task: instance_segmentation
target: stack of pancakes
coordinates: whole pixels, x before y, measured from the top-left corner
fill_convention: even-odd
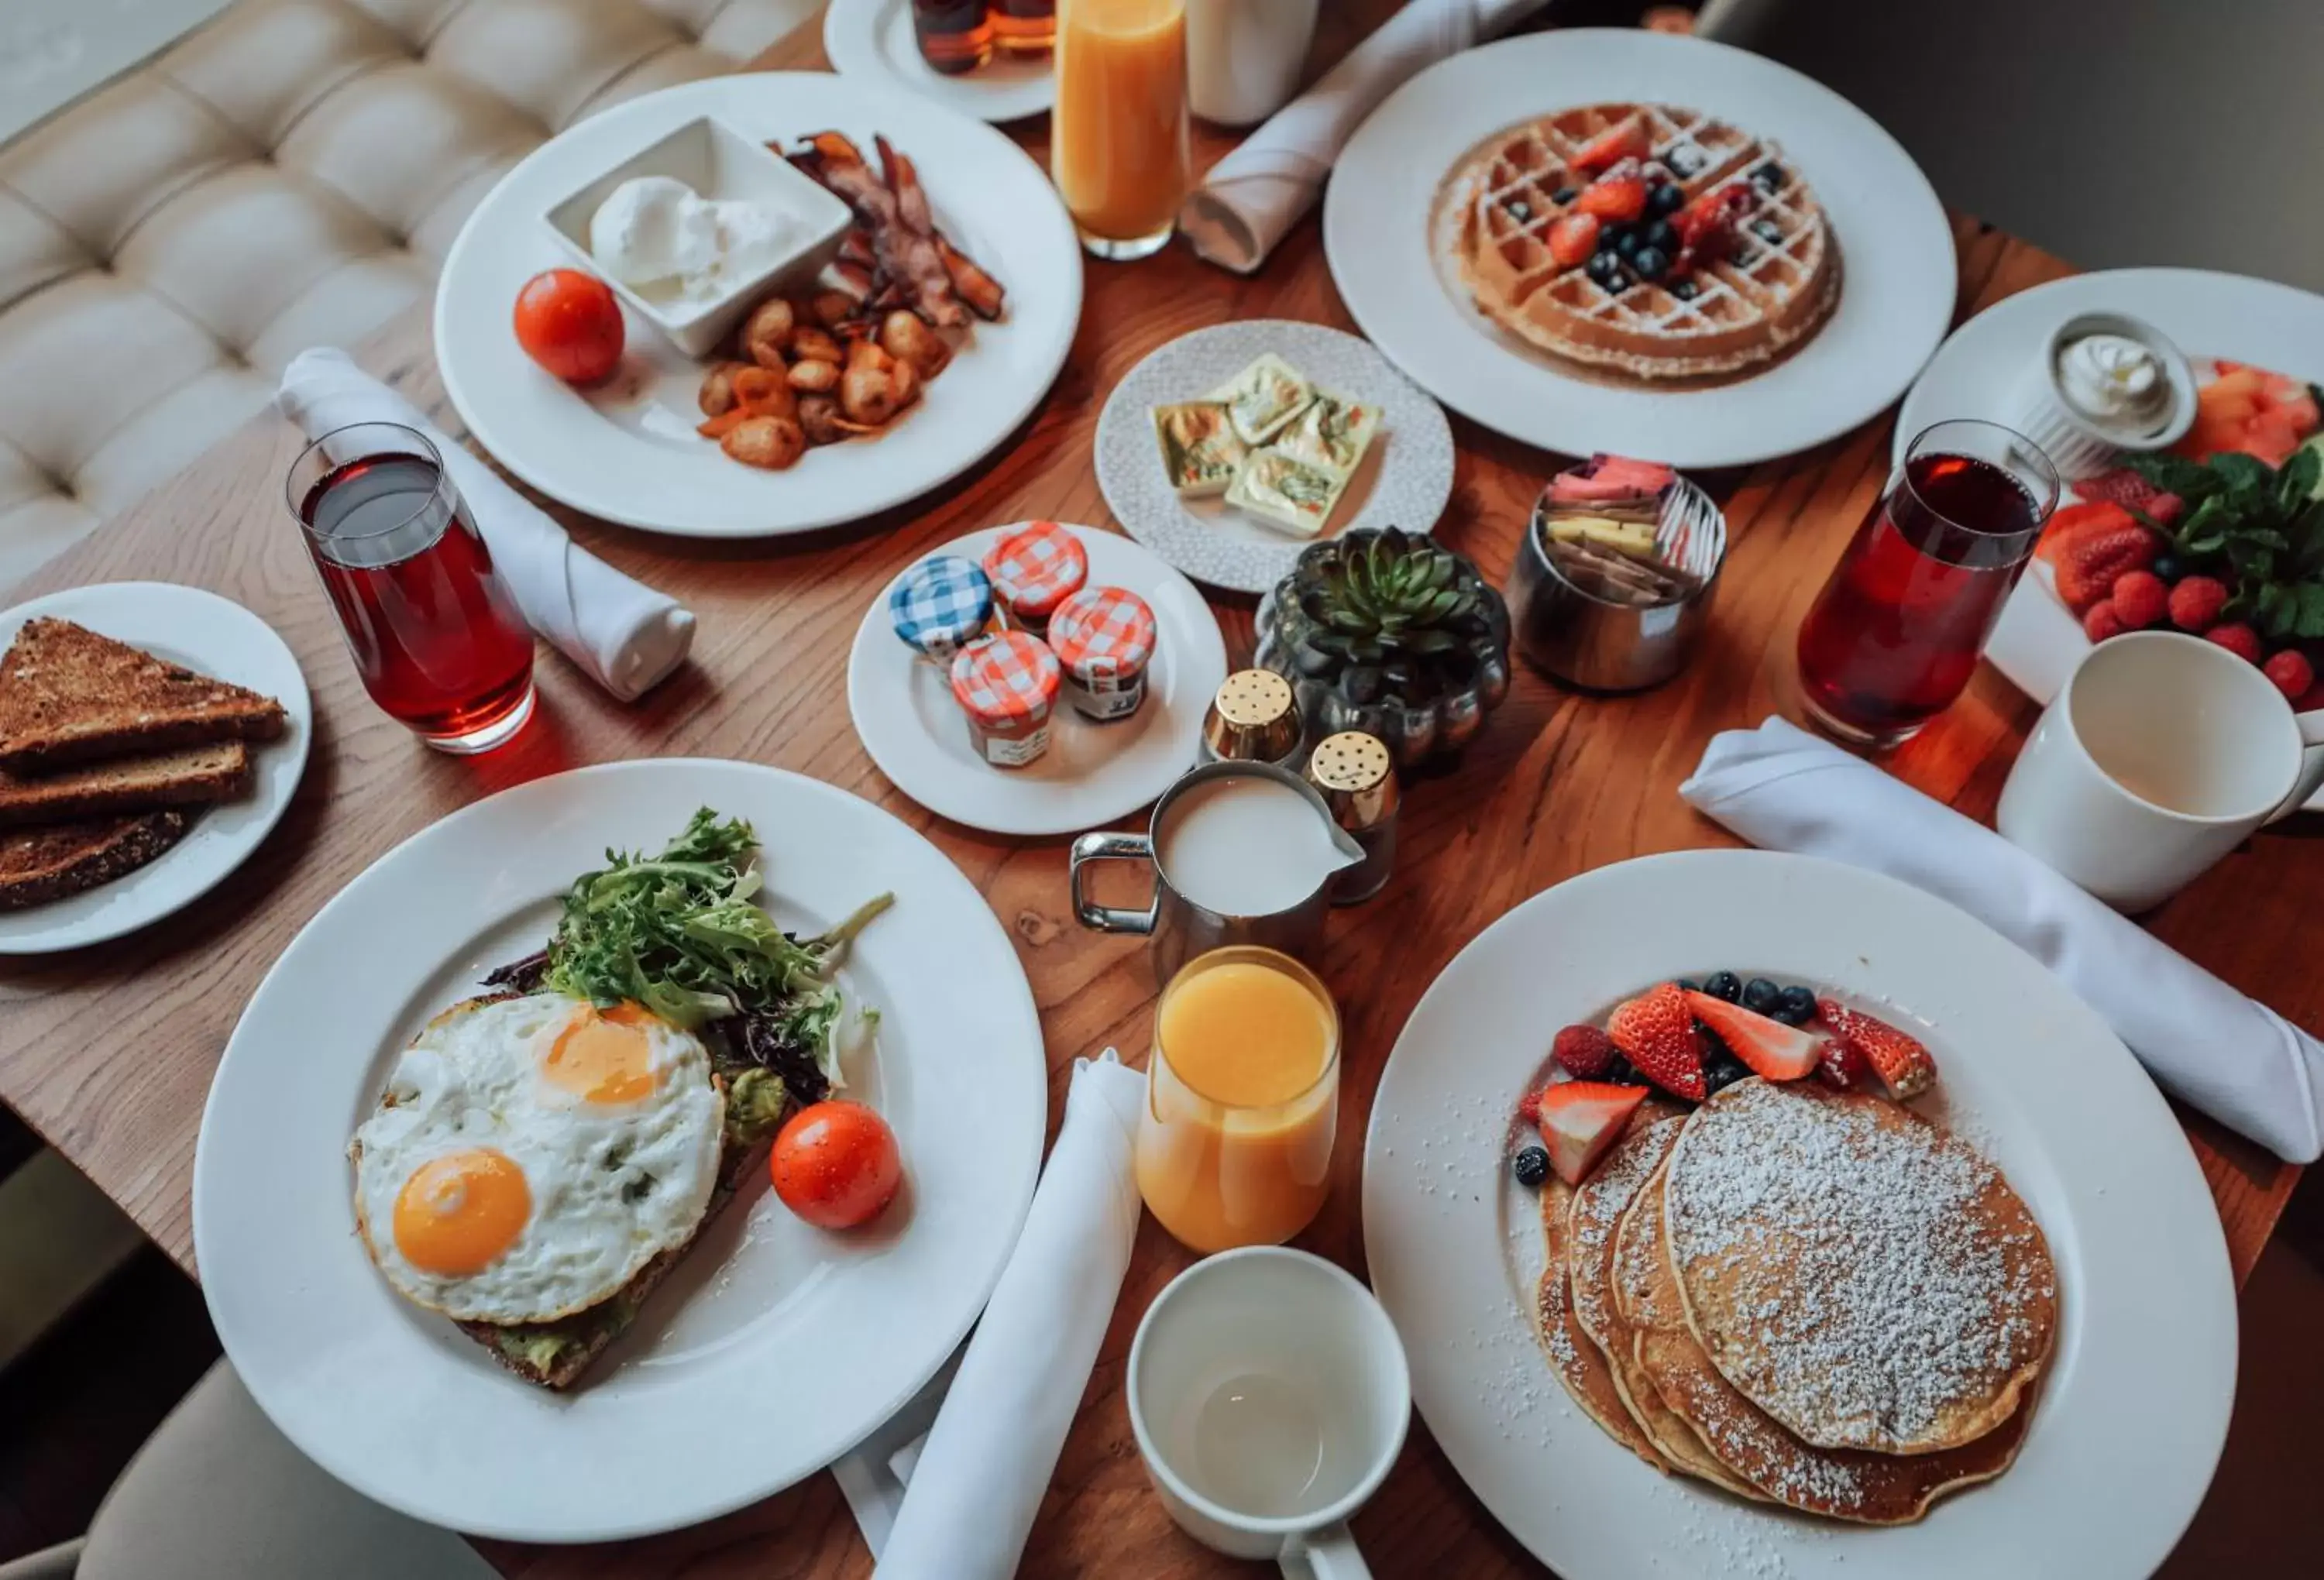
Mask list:
[[[1752,1079],[1730,1086],[1692,1112],[1650,1102],[1578,1190],[1550,1180],[1541,1197],[1549,1261],[1537,1294],[1540,1334],[1554,1367],[1579,1406],[1619,1442],[1661,1470],[1685,1472],[1744,1497],[1869,1525],[1914,1522],[1943,1493],[2000,1474],[2020,1447],[2058,1327],[2057,1276],[2045,1239],[2024,1203],[1991,1163],[1941,1128],[1881,1097]]]

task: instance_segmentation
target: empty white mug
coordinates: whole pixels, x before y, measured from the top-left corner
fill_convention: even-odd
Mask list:
[[[1299,84],[1317,22],[1319,0],[1186,0],[1186,40],[1189,103],[1194,114],[1217,124],[1236,128],[1258,124],[1287,102]]]
[[[2216,644],[2179,632],[2141,631],[2107,639],[2090,649],[2046,710],[2012,770],[1999,802],[1996,825],[2004,836],[2107,904],[2134,914],[2161,904],[2264,824],[2299,808],[2324,781],[2324,712],[2296,715],[2281,692],[2256,667]]]
[[[1127,1394],[1135,1438],[1153,1484],[1175,1522],[1205,1546],[1236,1557],[1277,1559],[1286,1575],[1312,1574],[1318,1580],[1363,1580],[1369,1574],[1346,1523],[1384,1480],[1401,1450],[1410,1415],[1410,1383],[1406,1357],[1393,1325],[1371,1292],[1342,1269],[1302,1251],[1263,1245],[1222,1253],[1187,1268],[1157,1296],[1140,1322],[1130,1351]]]

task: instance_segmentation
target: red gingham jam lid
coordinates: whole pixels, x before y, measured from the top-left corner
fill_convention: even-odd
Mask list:
[[[1008,631],[973,642],[955,655],[950,672],[951,688],[961,705],[982,723],[991,726],[1039,721],[1052,709],[1059,688],[1061,673],[1057,658],[1044,642],[1023,632]]]
[[[1084,583],[1087,576],[1087,553],[1071,529],[1055,521],[1033,521],[1001,537],[985,556],[982,565],[1002,602],[1016,615],[1042,619]]]
[[[1120,676],[1139,673],[1154,653],[1157,631],[1154,612],[1141,598],[1126,589],[1108,586],[1084,589],[1064,601],[1051,616],[1047,641],[1064,667],[1080,678]]]

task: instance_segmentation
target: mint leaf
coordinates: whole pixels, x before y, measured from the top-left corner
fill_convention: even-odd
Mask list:
[[[2297,451],[2277,473],[2277,488],[2282,508],[2288,511],[2300,510],[2308,502],[2319,480],[2324,478],[2324,456],[2314,448],[2303,447]]]
[[[2255,621],[2263,635],[2273,640],[2282,640],[2290,634],[2297,620],[2300,610],[2300,600],[2290,588],[2274,584],[2262,586],[2255,602]]]
[[[2324,583],[2311,582],[2301,583],[2295,590],[2298,606],[2292,634],[2303,640],[2324,639]]]
[[[2192,501],[2222,487],[2222,480],[2207,466],[2174,455],[2158,453],[2131,456],[2129,464],[2133,470],[2156,486]]]
[[[2230,496],[2249,496],[2264,494],[2272,490],[2275,475],[2273,470],[2255,456],[2236,452],[2224,452],[2213,456],[2209,463],[2211,469],[2222,479]]]

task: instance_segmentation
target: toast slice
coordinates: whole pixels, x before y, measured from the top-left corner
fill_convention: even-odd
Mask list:
[[[189,670],[65,620],[41,617],[26,623],[0,663],[0,767],[14,773],[48,771],[64,765],[233,739],[264,740],[280,737],[285,727],[285,711],[276,699]]]
[[[0,831],[0,911],[23,909],[60,899],[119,877],[157,859],[182,839],[193,820],[180,809],[165,809],[134,814]]]
[[[235,798],[248,791],[253,779],[253,760],[247,745],[235,740],[187,748],[177,751],[67,767],[48,776],[18,776],[0,768],[0,828],[53,823],[175,805],[207,804]]]

